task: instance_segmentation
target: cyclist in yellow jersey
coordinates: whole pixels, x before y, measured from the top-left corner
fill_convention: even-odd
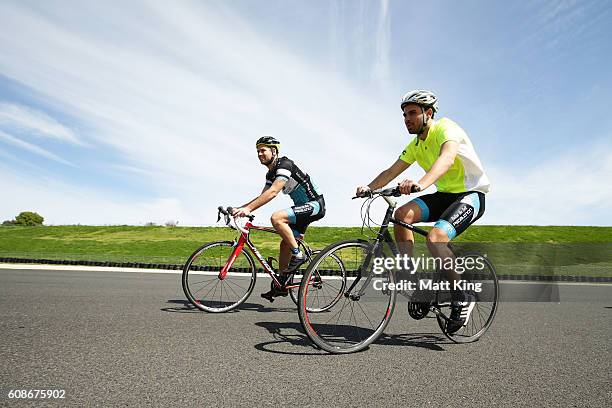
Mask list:
[[[367,185],[357,187],[357,195],[362,195],[371,190],[378,189],[386,185],[416,162],[427,172],[418,182],[406,179],[399,183],[400,193],[409,195],[415,185],[420,192],[435,184],[437,192],[421,196],[398,208],[395,213],[395,218],[410,224],[418,222],[436,222],[427,237],[427,246],[435,257],[452,258],[452,254],[446,244],[461,233],[484,213],[485,205],[485,193],[490,192],[490,182],[468,136],[461,127],[448,118],[433,120],[438,108],[438,99],[432,92],[424,90],[413,90],[403,97],[401,104],[405,125],[409,133],[417,135],[405,148],[397,160]],[[474,305],[474,295],[463,291],[453,291],[453,298],[451,319],[447,324],[447,330],[454,333],[467,323]],[[413,256],[412,249],[414,242],[413,233],[409,230],[396,225],[394,229],[395,238],[401,253]],[[455,282],[461,277],[452,270],[446,270],[448,277]]]

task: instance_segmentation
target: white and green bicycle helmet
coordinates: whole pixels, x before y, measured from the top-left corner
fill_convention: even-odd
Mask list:
[[[407,103],[413,103],[417,104],[423,108],[432,108],[435,114],[438,110],[438,99],[436,95],[432,92],[427,90],[412,90],[404,95],[401,102],[401,110]]]

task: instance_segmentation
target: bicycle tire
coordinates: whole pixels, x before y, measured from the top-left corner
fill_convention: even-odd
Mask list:
[[[231,311],[246,301],[252,292],[256,281],[256,272],[254,260],[248,252],[243,250],[236,258],[230,270],[223,280],[219,278],[218,273],[230,257],[235,247],[235,242],[227,241],[217,241],[200,246],[188,259],[183,269],[182,280],[183,291],[190,303],[195,307],[200,310],[212,313],[221,313]],[[224,289],[229,300],[223,300]]]
[[[477,300],[466,326],[453,333],[449,333],[446,329],[446,319],[438,314],[437,318],[438,324],[445,336],[455,343],[469,343],[477,341],[490,327],[498,310],[499,292],[499,282],[493,264],[483,255],[476,253],[471,253],[460,256],[466,258],[470,257],[479,258],[487,271],[473,274],[473,276],[462,276],[466,281],[476,283],[481,283],[484,288],[482,292],[476,294]],[[450,316],[450,302],[445,302],[449,305],[441,308],[440,311],[446,316]]]
[[[395,277],[393,271],[385,271],[377,276],[372,273],[372,244],[362,240],[344,240],[330,245],[323,250],[313,259],[304,273],[300,284],[298,309],[300,321],[307,335],[316,346],[328,352],[336,354],[351,353],[364,349],[381,336],[391,318],[395,306],[396,292],[392,290],[376,290],[376,283],[395,283]],[[311,312],[308,307],[311,300],[309,294],[313,294],[312,276],[318,273],[322,276],[326,266],[331,265],[325,261],[333,255],[341,260],[347,274],[353,268],[362,268],[365,272],[355,286],[355,278],[347,279],[346,285],[348,288],[333,306],[322,313]],[[345,310],[349,313],[348,322],[340,321]],[[373,309],[373,312],[366,312],[365,308]]]
[[[346,286],[346,269],[340,259],[332,254],[331,258],[337,263],[338,269],[340,275],[333,279],[317,282],[320,287],[321,292],[325,292],[325,296],[322,298],[327,299],[323,303],[319,302],[316,307],[308,307],[309,312],[315,313],[327,311],[339,301]],[[289,289],[290,296],[297,307],[299,304],[299,286],[298,288]],[[292,274],[288,281],[292,286],[296,280],[302,278],[304,274],[300,275]],[[320,250],[316,250],[312,254],[311,260],[322,251]]]

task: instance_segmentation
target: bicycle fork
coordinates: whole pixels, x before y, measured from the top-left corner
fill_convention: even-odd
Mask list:
[[[221,270],[218,276],[219,280],[224,280],[230,268],[231,268],[237,257],[242,251],[244,247],[246,240],[242,234],[240,238],[236,244],[234,250]]]
[[[367,287],[370,283],[373,277],[373,273],[369,273],[366,279],[361,287],[358,292],[353,294],[351,292],[358,284],[362,277],[362,271],[370,265],[370,263],[380,244],[378,241],[373,245],[371,252],[370,250],[364,261],[358,268],[356,278],[349,288],[345,292],[344,296],[354,301],[358,301],[365,291]]]

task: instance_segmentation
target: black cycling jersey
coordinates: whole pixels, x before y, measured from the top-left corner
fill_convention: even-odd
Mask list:
[[[312,182],[308,174],[301,171],[297,165],[289,158],[283,156],[278,159],[274,168],[266,173],[266,189],[270,187],[275,180],[281,178],[287,180],[282,192],[288,194],[291,198],[296,206],[302,205],[308,202],[313,201],[321,196],[316,187]]]

